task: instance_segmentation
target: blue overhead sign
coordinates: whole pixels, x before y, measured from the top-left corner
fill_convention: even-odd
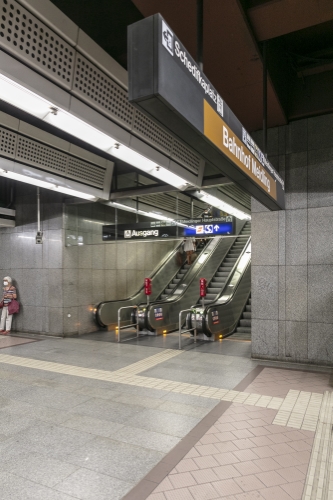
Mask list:
[[[184,228],[184,236],[203,237],[208,237],[222,235],[233,235],[233,222],[220,222],[218,223],[198,224],[189,226]]]

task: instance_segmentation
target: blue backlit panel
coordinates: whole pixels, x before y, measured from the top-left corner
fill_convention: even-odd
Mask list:
[[[232,222],[220,222],[218,223],[213,223],[194,225],[184,228],[184,236],[203,237],[222,235],[233,235],[233,226]]]

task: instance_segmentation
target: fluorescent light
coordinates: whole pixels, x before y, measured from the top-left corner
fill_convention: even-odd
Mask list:
[[[77,197],[88,200],[94,200],[97,198],[93,195],[89,194],[78,191],[64,187],[60,186],[55,186],[55,190],[61,192],[59,193],[67,194],[72,196]]]
[[[0,169],[0,175],[14,180],[30,184],[39,187],[48,189],[52,189],[56,187],[54,184],[41,180],[35,178],[13,172]]]
[[[206,202],[206,203],[222,210],[242,220],[251,220],[251,216],[237,209],[231,205],[218,198],[207,193],[203,191],[197,193],[200,200]]]
[[[116,205],[114,206],[119,207],[125,210],[136,212],[138,211],[135,208],[125,205],[115,202],[113,202],[112,205]]]
[[[46,122],[115,157],[141,170],[162,181],[179,189],[185,189],[189,184],[186,180],[154,162],[130,148],[117,142],[113,137],[106,134],[77,117],[71,113],[58,107],[58,106],[10,79],[0,74],[0,98],[18,108]]]
[[[49,111],[52,103],[8,78],[0,74],[0,98],[18,108],[41,119],[43,119]]]
[[[44,118],[45,121],[58,128],[98,148],[106,152],[110,150],[115,143],[115,140],[91,126],[87,123],[71,114],[55,107],[53,111],[50,107],[47,114]]]

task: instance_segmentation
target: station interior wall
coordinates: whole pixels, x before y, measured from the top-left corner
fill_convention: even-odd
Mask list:
[[[268,135],[268,156],[271,162],[285,180],[286,198],[286,211],[272,212],[253,199],[252,204],[252,356],[259,358],[321,364],[331,364],[333,360],[333,170],[333,144],[332,140],[333,114],[329,114],[293,122],[286,126],[270,129]],[[260,146],[262,135],[259,131],[254,138]]]
[[[16,228],[0,228],[0,252],[1,256],[0,269],[3,276],[10,275],[18,290],[18,298],[21,304],[20,314],[16,315],[13,322],[13,330],[51,335],[72,335],[92,332],[98,329],[93,317],[93,306],[104,300],[122,299],[134,293],[142,286],[144,277],[149,276],[167,252],[176,245],[177,241],[139,242],[102,242],[102,224],[115,223],[115,209],[96,203],[85,203],[74,205],[64,205],[62,195],[41,189],[41,228],[43,232],[43,245],[36,245],[35,238],[37,227],[37,205],[36,188],[22,183],[17,183],[16,198]],[[135,222],[135,215],[128,212],[118,211],[118,223]],[[69,242],[68,235],[82,235],[83,245],[64,246]]]

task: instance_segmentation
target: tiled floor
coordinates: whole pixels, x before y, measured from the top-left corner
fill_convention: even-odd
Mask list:
[[[123,344],[77,339],[48,339],[40,342],[10,346],[0,353],[0,450],[2,461],[0,476],[0,499],[64,500],[68,499],[97,500],[144,499],[165,500],[178,499],[203,500],[213,498],[245,499],[298,498],[305,484],[317,483],[317,463],[311,462],[310,475],[306,476],[314,432],[288,426],[299,414],[308,412],[316,428],[318,420],[321,431],[314,440],[320,451],[329,425],[321,415],[313,415],[312,397],[322,398],[324,390],[332,391],[330,370],[312,368],[312,373],[260,366],[248,357],[222,350],[222,343],[218,343],[219,356],[195,349],[182,352],[150,346]],[[284,404],[288,404],[289,417],[283,425],[273,424]],[[320,472],[325,462],[322,455]]]

